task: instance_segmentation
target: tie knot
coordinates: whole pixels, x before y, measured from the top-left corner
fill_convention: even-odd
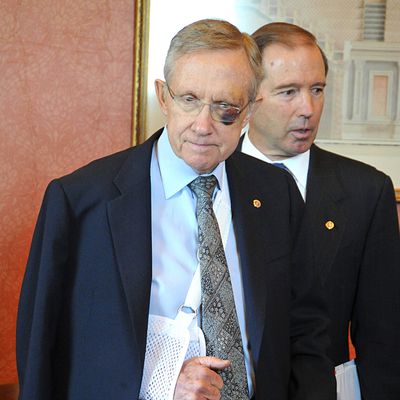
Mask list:
[[[275,162],[271,164],[274,165],[276,167],[289,171],[287,167],[284,163],[280,162]]]
[[[197,198],[206,197],[210,198],[211,200],[212,195],[217,184],[217,180],[215,176],[214,175],[210,175],[208,176],[199,176],[188,185],[190,189],[194,192],[197,197]]]

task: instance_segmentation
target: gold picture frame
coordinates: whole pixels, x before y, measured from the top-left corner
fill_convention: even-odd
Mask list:
[[[149,17],[150,5],[150,0],[136,0],[134,8],[134,38],[133,91],[132,101],[133,107],[132,130],[132,146],[144,142],[146,129],[146,115],[147,109],[146,104],[147,100],[147,76],[148,54]]]

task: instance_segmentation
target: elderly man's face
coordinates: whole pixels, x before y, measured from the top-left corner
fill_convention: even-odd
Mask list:
[[[219,163],[229,157],[237,146],[241,131],[248,119],[251,106],[246,107],[232,124],[228,124],[217,121],[216,112],[211,113],[211,103],[217,106],[221,116],[224,106],[229,110],[232,105],[241,109],[248,103],[252,72],[243,50],[231,50],[209,51],[204,50],[199,52],[183,56],[178,59],[175,65],[172,77],[168,83],[169,91],[162,81],[156,81],[156,90],[162,111],[166,115],[169,138],[173,151],[199,174],[211,172]],[[201,101],[207,104],[199,108],[198,113],[186,110],[175,100],[184,95],[184,101],[188,103]]]

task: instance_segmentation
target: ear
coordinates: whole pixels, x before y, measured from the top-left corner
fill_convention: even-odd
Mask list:
[[[242,128],[246,127],[245,126],[249,121],[251,117],[257,110],[261,103],[262,99],[262,97],[261,96],[257,96],[254,102],[250,105],[249,104],[248,110],[246,114],[246,116],[242,123]]]
[[[160,107],[161,110],[166,117],[168,113],[165,98],[165,92],[166,94],[165,88],[166,83],[160,79],[156,79],[154,85],[155,83],[155,90],[156,94]]]

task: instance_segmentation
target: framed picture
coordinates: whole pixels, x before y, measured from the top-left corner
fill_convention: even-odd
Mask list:
[[[367,0],[361,3],[356,0],[342,0],[335,2],[328,0],[201,0],[135,0],[135,48],[133,118],[133,144],[141,142],[164,124],[165,120],[158,106],[154,89],[154,79],[163,77],[163,65],[170,41],[176,32],[189,23],[202,18],[221,18],[233,23],[241,30],[251,33],[263,24],[276,21],[283,21],[297,24],[312,32],[317,38],[329,61],[329,70],[323,116],[321,120],[317,141],[321,147],[371,164],[390,175],[396,187],[400,189],[400,24],[400,1]],[[400,201],[399,189],[397,195]]]

